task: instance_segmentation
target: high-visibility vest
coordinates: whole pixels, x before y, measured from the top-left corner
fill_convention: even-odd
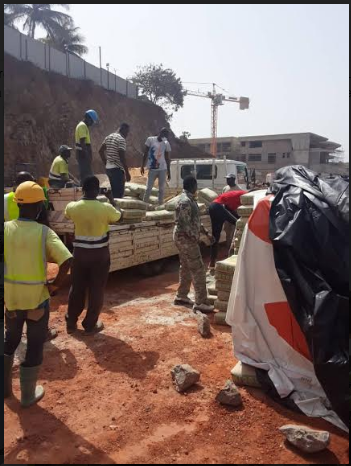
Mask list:
[[[49,228],[36,222],[31,222],[30,228],[23,227],[22,220],[15,220],[4,223],[4,281],[8,283],[26,285],[41,285],[46,283],[47,260],[46,255],[46,241]]]
[[[19,210],[18,206],[14,200],[15,192],[11,192],[4,195],[4,220],[7,221],[14,220],[18,218],[19,216]]]

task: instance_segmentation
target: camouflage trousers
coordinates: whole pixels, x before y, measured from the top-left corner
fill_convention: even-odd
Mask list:
[[[180,267],[179,281],[180,282],[177,294],[177,298],[187,298],[192,282],[195,290],[195,301],[197,305],[203,304],[207,304],[206,270],[203,262],[199,244],[193,241],[187,241],[183,238],[180,240],[176,240],[175,243],[179,251]]]

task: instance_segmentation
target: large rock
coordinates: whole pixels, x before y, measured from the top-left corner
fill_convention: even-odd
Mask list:
[[[178,365],[173,368],[171,372],[173,382],[177,391],[181,393],[186,391],[194,385],[199,382],[200,378],[200,373],[191,367],[190,365],[185,364],[183,365]]]
[[[221,404],[234,407],[238,407],[242,405],[242,398],[240,393],[236,386],[232,381],[228,380],[226,383],[225,387],[219,392],[215,400]]]
[[[198,330],[201,336],[205,338],[209,338],[211,335],[211,327],[209,318],[205,315],[201,313],[197,313],[196,316],[198,323]]]
[[[286,437],[289,443],[290,443],[302,451],[306,453],[315,453],[320,452],[324,450],[329,446],[330,440],[330,433],[326,431],[320,431],[314,430],[304,426],[296,425],[285,425],[279,429]]]

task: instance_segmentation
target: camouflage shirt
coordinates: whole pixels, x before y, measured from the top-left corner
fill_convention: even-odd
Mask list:
[[[189,192],[184,190],[179,199],[176,209],[176,214],[174,236],[174,240],[186,239],[199,243],[201,233],[206,231],[201,223],[200,212],[194,195]]]

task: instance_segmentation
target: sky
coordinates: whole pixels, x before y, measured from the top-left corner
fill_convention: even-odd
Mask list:
[[[103,66],[110,63],[110,70],[125,78],[130,76],[141,66],[151,63],[164,65],[174,70],[187,89],[208,92],[212,85],[199,83],[216,83],[231,95],[250,97],[250,110],[240,111],[237,103],[227,103],[219,108],[218,136],[242,136],[300,132],[315,132],[343,145],[348,160],[349,152],[349,5],[339,4],[301,5],[227,5],[223,4],[197,5],[193,4],[147,5],[71,4],[70,13],[86,38],[89,50],[86,60],[98,66],[101,45]],[[179,136],[184,130],[190,132],[192,137],[209,137],[211,130],[211,103],[209,99],[188,96],[182,109],[175,114],[171,123],[173,131]]]

